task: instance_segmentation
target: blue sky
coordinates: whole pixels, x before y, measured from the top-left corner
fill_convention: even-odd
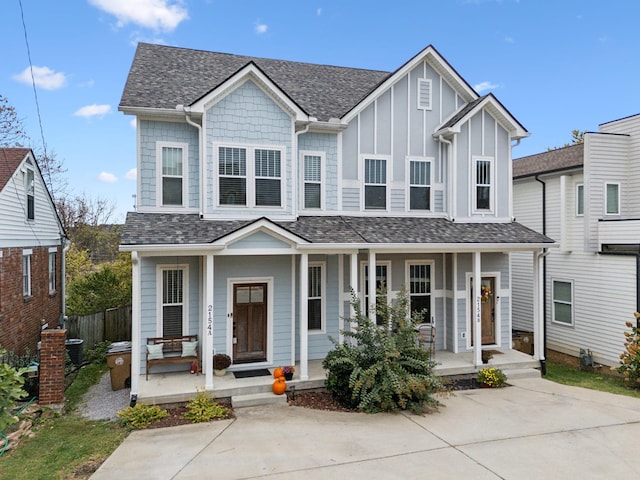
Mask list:
[[[492,92],[532,134],[513,150],[513,158],[536,153],[570,142],[572,129],[595,131],[601,123],[640,113],[640,4],[635,0],[464,0],[378,2],[355,0],[64,0],[21,0],[40,110],[43,133],[47,146],[65,165],[71,191],[111,200],[117,205],[114,221],[123,222],[125,212],[132,209],[135,188],[135,129],[130,118],[116,110],[138,41],[237,54],[325,64],[393,71],[431,43],[480,94]],[[2,56],[0,63],[0,92],[16,109],[36,147],[42,144],[19,0],[3,0],[0,7]]]

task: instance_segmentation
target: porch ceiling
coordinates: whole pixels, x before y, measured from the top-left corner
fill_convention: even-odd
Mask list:
[[[508,246],[520,245],[527,246],[541,245],[553,246],[553,240],[516,222],[500,223],[462,223],[440,218],[390,217],[310,216],[300,216],[296,221],[276,221],[268,219],[223,221],[205,220],[196,215],[128,212],[122,239],[122,250],[135,250],[137,246],[157,245],[178,246],[200,245],[205,246],[214,242],[220,243],[227,236],[257,221],[266,221],[300,238],[300,243],[331,246],[338,245],[358,247],[394,245],[420,246],[449,245],[454,249],[467,245]]]

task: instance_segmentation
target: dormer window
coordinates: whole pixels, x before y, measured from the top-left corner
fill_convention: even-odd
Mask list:
[[[160,177],[159,202],[161,206],[174,207],[181,207],[185,205],[187,180],[185,162],[188,157],[186,144],[169,144],[160,142],[158,145],[158,156]]]

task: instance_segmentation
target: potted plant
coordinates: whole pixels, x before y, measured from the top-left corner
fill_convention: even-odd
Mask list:
[[[484,368],[478,372],[477,376],[477,380],[481,385],[493,388],[503,387],[506,386],[507,376],[501,369],[494,367],[487,367],[489,368]]]
[[[281,366],[285,379],[285,380],[289,381],[292,380],[294,372],[295,372],[295,367],[293,366],[283,366],[282,368]]]
[[[231,359],[228,355],[224,354],[215,354],[213,357],[213,364],[214,372],[217,376],[221,376],[225,375],[227,369],[231,364]]]

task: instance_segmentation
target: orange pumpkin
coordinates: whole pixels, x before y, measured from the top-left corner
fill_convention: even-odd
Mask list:
[[[286,387],[286,382],[284,381],[284,377],[280,377],[273,383],[272,387],[273,393],[277,395],[281,395],[285,393]]]
[[[273,375],[276,379],[284,375],[283,369],[279,367],[275,369]]]

